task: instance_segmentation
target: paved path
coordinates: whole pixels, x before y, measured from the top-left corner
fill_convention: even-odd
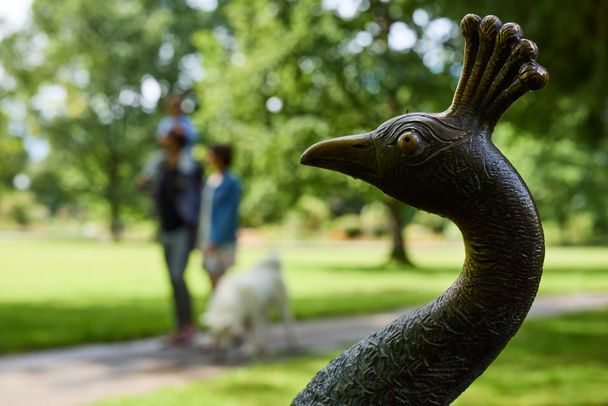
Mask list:
[[[24,355],[0,357],[0,405],[23,406],[50,406],[81,405],[106,398],[146,392],[164,385],[175,384],[216,375],[231,367],[215,363],[209,353],[196,347],[186,348],[164,348],[159,338],[124,343],[92,345],[68,349],[36,352]],[[299,348],[303,351],[318,351],[345,347],[363,338],[373,331],[391,321],[405,311],[401,310],[365,316],[315,321],[299,322],[296,328]],[[608,307],[608,293],[601,293],[537,298],[528,317],[548,316],[604,307]],[[280,352],[286,353],[285,337],[281,328],[273,327],[269,344]],[[199,344],[207,342],[210,338],[202,333],[198,339]]]

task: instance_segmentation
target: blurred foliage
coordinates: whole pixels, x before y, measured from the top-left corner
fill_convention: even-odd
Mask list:
[[[6,219],[11,223],[23,229],[27,229],[32,223],[45,217],[47,213],[45,207],[38,202],[33,193],[22,191],[12,191],[3,193],[0,203],[0,218]]]
[[[27,154],[20,139],[16,137],[8,135],[4,132],[0,132],[0,190],[12,187],[12,183],[15,176],[23,171],[27,164]]]
[[[298,167],[297,160],[306,147],[319,139],[369,130],[391,116],[413,109],[437,109],[442,96],[446,105],[450,96],[450,76],[431,76],[416,52],[396,52],[388,48],[388,37],[391,24],[399,18],[391,11],[396,5],[383,2],[372,2],[367,12],[358,14],[352,19],[344,19],[317,1],[280,2],[235,0],[221,4],[215,12],[222,24],[195,34],[195,44],[204,57],[205,78],[201,81],[198,93],[203,103],[197,117],[211,139],[233,142],[239,150],[238,170],[247,177],[244,209],[246,221],[254,225],[279,219],[303,194],[316,194],[330,199],[333,207],[348,206],[348,200],[358,201],[356,211],[367,201],[378,198],[378,193],[359,182],[354,183],[337,174],[327,173],[320,177],[315,169]],[[400,2],[399,8],[410,25],[413,5],[409,2]],[[452,48],[446,44],[445,51],[452,52]]]
[[[557,230],[549,236],[553,243],[563,243],[599,242],[607,236],[598,230],[605,220],[606,210],[605,174],[607,167],[605,147],[593,152],[579,146],[580,141],[575,138],[559,138],[553,141],[541,142],[532,134],[528,133],[523,136],[510,124],[500,125],[496,132],[498,143],[514,163],[533,192],[542,217],[548,230]]]
[[[524,35],[536,42],[540,49],[538,61],[549,69],[551,77],[550,85],[542,91],[526,97],[511,109],[506,118],[532,131],[537,136],[550,136],[552,140],[564,138],[576,138],[582,147],[598,148],[608,136],[608,78],[605,73],[608,62],[608,3],[602,0],[592,0],[584,2],[565,1],[555,8],[555,3],[550,1],[537,1],[532,4],[523,0],[505,1],[493,0],[452,1],[442,0],[434,3],[438,12],[457,20],[470,11],[480,15],[495,14],[504,22],[515,21],[523,27]],[[533,112],[528,109],[530,103],[534,103]]]
[[[206,76],[198,87],[202,103],[198,118],[212,139],[233,142],[241,151],[237,167],[248,179],[243,207],[245,221],[252,225],[280,219],[302,194],[313,194],[328,199],[334,210],[334,214],[343,216],[333,224],[350,238],[361,234],[361,226],[352,211],[359,211],[364,204],[379,199],[381,193],[360,182],[353,183],[341,175],[327,172],[320,177],[316,169],[297,167],[297,160],[306,147],[323,138],[368,131],[393,116],[412,110],[436,110],[448,105],[454,76],[436,74],[449,64],[457,52],[453,44],[458,26],[444,19],[438,22],[444,27],[442,32],[434,37],[412,22],[412,14],[417,6],[410,1],[367,1],[367,11],[342,18],[329,3],[310,0],[287,2],[235,0],[221,4],[214,12],[221,24],[210,30],[199,31],[193,38],[202,55]],[[405,22],[423,42],[413,53],[389,47],[394,26]],[[400,233],[407,220],[403,217],[390,221],[398,226],[390,229],[395,235],[391,257],[409,263]],[[422,62],[438,49],[441,55],[434,64]],[[400,210],[385,212],[392,217],[401,215]]]
[[[139,205],[142,212],[140,198],[134,190],[134,180],[148,151],[155,147],[155,125],[158,119],[155,109],[158,97],[170,91],[186,91],[193,80],[183,73],[184,57],[193,53],[187,34],[198,27],[195,11],[183,1],[164,1],[146,0],[130,1],[112,0],[99,3],[86,0],[65,0],[53,1],[35,0],[32,5],[33,21],[30,27],[5,39],[1,47],[3,70],[18,84],[8,93],[8,102],[15,106],[24,106],[28,112],[24,134],[45,137],[50,143],[52,164],[37,173],[43,178],[35,181],[35,190],[40,193],[41,199],[54,212],[70,193],[84,199],[92,198],[106,202],[106,215],[114,238],[120,235],[124,210]],[[47,195],[55,186],[62,190]]]
[[[354,238],[359,237],[362,233],[362,227],[359,215],[353,214],[346,214],[336,218],[333,222],[333,228],[338,232],[344,234],[340,237],[347,238]]]
[[[538,44],[540,50],[538,61],[549,69],[551,77],[549,86],[522,99],[505,115],[517,136],[518,152],[513,157],[506,152],[520,170],[519,160],[530,162],[524,177],[530,185],[544,220],[556,224],[562,242],[608,241],[608,197],[605,174],[608,169],[608,77],[605,70],[608,65],[608,2],[600,0],[560,2],[559,7],[550,1],[537,1],[532,4],[523,0],[505,2],[496,0],[450,1],[442,0],[435,3],[434,7],[443,14],[456,20],[469,11],[479,14],[496,14],[504,21],[516,21],[523,27],[525,36]],[[500,134],[493,138],[500,144]]]
[[[373,237],[379,237],[388,233],[387,207],[378,201],[376,201],[364,206],[361,210],[360,215],[361,227],[364,234]]]
[[[15,175],[26,170],[22,142],[25,136],[43,137],[51,143],[51,155],[42,163],[29,167],[33,191],[53,214],[63,205],[105,205],[105,213],[116,232],[124,218],[147,212],[132,182],[148,152],[155,147],[153,132],[160,115],[156,103],[145,102],[145,86],[160,87],[160,96],[172,90],[189,91],[192,85],[199,105],[193,115],[203,135],[203,142],[231,142],[236,148],[235,171],[244,179],[243,225],[253,226],[286,220],[307,230],[323,223],[328,209],[330,218],[359,212],[371,202],[383,200],[375,189],[340,175],[299,166],[298,159],[307,146],[321,139],[371,130],[390,117],[409,111],[441,111],[449,105],[462,63],[462,40],[458,35],[458,20],[467,13],[496,14],[504,21],[517,21],[527,36],[540,46],[538,61],[551,71],[550,86],[523,98],[508,111],[493,137],[530,186],[548,230],[559,230],[556,240],[564,243],[608,239],[608,199],[604,182],[608,161],[608,76],[604,75],[608,59],[608,2],[597,0],[559,3],[545,0],[529,4],[525,1],[331,0],[274,1],[270,0],[219,0],[217,4],[187,0],[111,0],[101,3],[88,0],[34,0],[32,26],[5,38],[0,47],[2,68],[0,130],[0,182],[8,188]],[[419,221],[438,231],[445,229],[445,221],[420,215]],[[23,110],[27,112],[20,126],[12,126]],[[389,227],[374,219],[378,233]],[[9,127],[14,136],[4,134]]]
[[[6,113],[0,108],[0,193],[12,187],[13,181],[15,176],[20,173],[26,168],[28,159],[26,151],[23,145],[22,139],[8,134],[9,121]],[[0,85],[0,100],[6,93],[4,89]],[[0,70],[0,81],[2,77]]]

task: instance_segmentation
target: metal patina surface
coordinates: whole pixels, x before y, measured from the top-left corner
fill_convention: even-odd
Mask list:
[[[301,163],[341,172],[370,183],[401,202],[450,219],[461,229],[465,243],[466,257],[461,274],[451,287],[438,298],[411,314],[401,317],[344,352],[318,373],[294,401],[293,405],[381,405],[398,404],[437,405],[448,404],[456,398],[488,367],[520,327],[535,297],[541,277],[544,254],[543,232],[533,198],[517,171],[492,143],[491,134],[497,122],[509,106],[528,91],[543,88],[548,82],[548,72],[536,62],[537,46],[525,38],[516,23],[503,23],[495,16],[480,17],[470,14],[461,20],[461,32],[466,40],[462,73],[450,107],[443,113],[412,113],[392,118],[367,134],[337,138],[313,145],[302,156]]]

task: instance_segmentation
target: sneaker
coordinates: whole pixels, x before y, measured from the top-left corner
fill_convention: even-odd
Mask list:
[[[188,324],[177,331],[171,334],[163,340],[163,344],[170,346],[178,346],[190,344],[195,337],[197,333],[196,327],[192,324]]]

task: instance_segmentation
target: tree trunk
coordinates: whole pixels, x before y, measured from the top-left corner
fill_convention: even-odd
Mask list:
[[[114,150],[110,148],[110,155],[108,159],[108,169],[106,191],[106,198],[109,205],[109,226],[112,240],[116,242],[121,240],[123,228],[121,217],[121,209],[122,201],[120,193],[120,187],[119,158]]]
[[[390,253],[389,262],[396,262],[403,265],[415,266],[409,258],[405,240],[403,235],[405,226],[410,220],[406,221],[403,215],[403,207],[400,202],[387,196],[385,202],[389,210],[389,225],[392,238],[392,245]],[[389,90],[386,101],[388,107],[389,115],[393,116],[399,113],[401,109],[397,97],[397,88]],[[379,20],[382,30],[380,35],[388,44],[388,36],[390,28],[394,21],[389,15],[383,15]]]
[[[408,255],[403,234],[405,223],[402,213],[402,207],[401,203],[394,199],[386,197],[385,203],[389,210],[389,225],[392,238],[392,245],[389,260],[401,264],[413,266],[413,264]]]
[[[120,204],[117,200],[113,200],[108,203],[110,203],[110,229],[112,240],[116,242],[121,240],[122,236],[123,226],[121,218]]]

